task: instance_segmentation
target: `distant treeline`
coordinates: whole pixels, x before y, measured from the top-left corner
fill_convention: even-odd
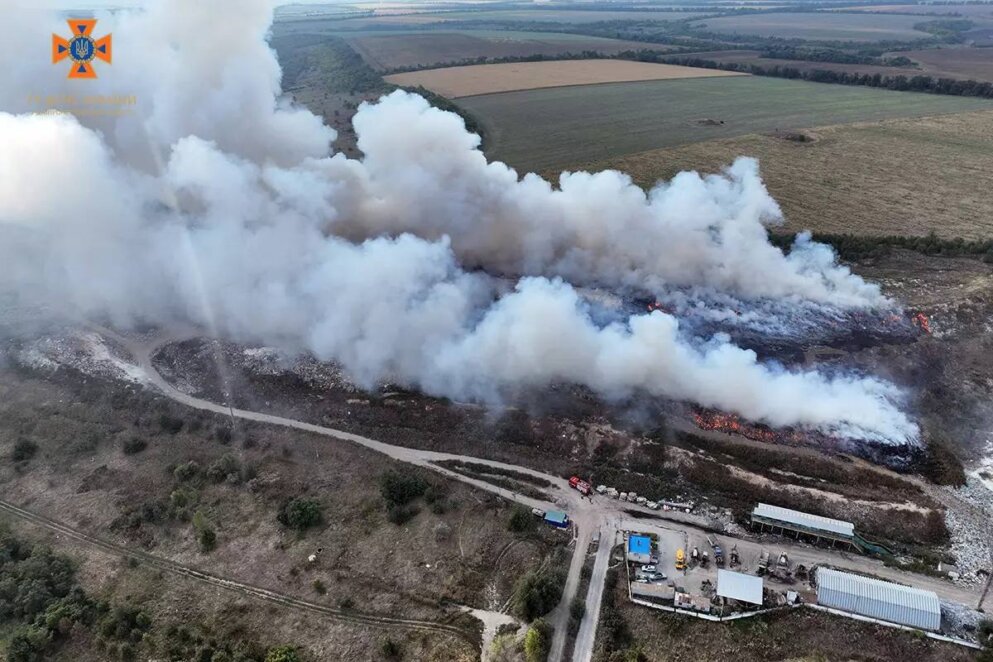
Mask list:
[[[481,56],[424,65],[411,65],[391,68],[386,71],[387,74],[405,73],[419,70],[488,64],[570,60],[599,59],[609,58],[613,56],[594,50],[584,50],[579,52],[572,52],[553,54],[538,54],[514,56],[505,56],[493,57]],[[671,54],[671,50],[666,52]]]
[[[764,48],[759,54],[763,58],[847,64],[862,64],[882,66],[903,67],[916,66],[911,59],[904,56],[890,57],[881,57],[873,51],[859,51],[855,52],[824,48],[808,48],[786,45],[775,45]]]
[[[920,75],[908,76],[903,75],[885,76],[879,73],[874,74],[838,71],[825,69],[801,70],[794,67],[778,65],[765,66],[751,63],[719,62],[689,55],[683,56],[660,55],[653,51],[638,51],[619,54],[622,58],[748,73],[755,75],[796,79],[814,82],[864,86],[895,90],[989,98],[993,98],[993,83],[970,80],[957,80]]]
[[[927,21],[914,24],[913,29],[915,30],[932,34],[948,43],[960,43],[965,40],[960,33],[970,30],[975,27],[975,23],[969,19],[959,18],[946,18]]]
[[[993,239],[970,241],[962,238],[946,239],[940,238],[933,232],[925,236],[903,236],[899,235],[869,236],[849,234],[813,233],[813,241],[831,245],[843,260],[855,260],[886,255],[895,247],[914,251],[927,255],[935,255],[949,257],[967,257],[981,259],[987,263],[993,264]],[[783,233],[770,233],[770,242],[784,250],[790,250],[796,235]]]

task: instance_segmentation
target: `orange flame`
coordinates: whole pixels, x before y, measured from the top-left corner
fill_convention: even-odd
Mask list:
[[[922,312],[917,312],[912,318],[912,322],[926,334],[931,334],[930,323],[928,316]]]

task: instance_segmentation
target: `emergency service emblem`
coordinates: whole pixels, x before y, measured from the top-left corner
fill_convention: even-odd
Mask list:
[[[68,23],[72,36],[69,40],[52,33],[52,63],[56,64],[68,58],[71,62],[68,78],[92,79],[97,77],[93,64],[95,59],[102,60],[108,64],[112,64],[112,35],[107,35],[95,40],[92,36],[97,19],[68,19]]]

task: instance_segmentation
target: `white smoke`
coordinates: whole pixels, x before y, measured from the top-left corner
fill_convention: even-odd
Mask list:
[[[839,266],[829,248],[807,241],[787,256],[767,242],[766,225],[782,218],[750,159],[740,159],[722,176],[683,173],[645,194],[620,172],[562,174],[558,187],[485,159],[457,116],[430,108],[422,98],[399,91],[360,109],[354,120],[363,160],[327,155],[334,133],[308,112],[279,99],[279,68],[264,39],[273,10],[266,0],[202,3],[184,0],[155,4],[143,13],[101,17],[95,33],[115,32],[115,63],[98,68],[99,81],[65,81],[65,70],[44,60],[16,60],[13,80],[32,87],[0,90],[0,115],[0,292],[19,292],[88,316],[109,316],[117,325],[184,320],[212,324],[232,338],[266,342],[338,362],[367,387],[389,378],[435,394],[491,401],[554,382],[580,383],[611,399],[642,393],[692,401],[774,425],[804,425],[839,435],[900,443],[916,440],[917,428],[899,409],[902,395],[895,386],[872,377],[834,376],[765,364],[721,335],[707,340],[686,337],[675,318],[660,311],[598,326],[573,284],[661,292],[671,287],[696,288],[738,297],[850,308],[884,305],[879,289]],[[46,94],[134,94],[138,102],[133,115],[121,118],[24,115],[26,88]],[[57,18],[36,13],[21,22],[14,41],[47,43],[51,32],[65,32]],[[520,278],[512,293],[491,273]]]

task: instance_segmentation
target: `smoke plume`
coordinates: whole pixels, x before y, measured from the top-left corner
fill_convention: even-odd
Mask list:
[[[870,376],[829,374],[763,362],[725,337],[693,338],[673,316],[659,312],[604,321],[595,318],[577,286],[655,293],[704,292],[746,301],[860,310],[889,305],[878,289],[838,264],[831,248],[804,240],[786,255],[768,242],[767,227],[783,217],[762,183],[755,160],[741,158],[721,175],[680,174],[645,193],[621,172],[564,173],[556,186],[486,159],[458,116],[433,109],[419,96],[398,91],[360,109],[354,120],[363,159],[329,153],[335,134],[315,116],[280,96],[280,67],[265,40],[273,12],[269,1],[205,2],[158,2],[141,12],[98,16],[97,34],[114,31],[114,64],[100,68],[98,81],[66,81],[64,69],[49,64],[49,33],[67,31],[58,15],[36,10],[14,13],[13,52],[22,52],[0,97],[0,294],[29,297],[55,309],[112,320],[118,326],[191,320],[237,340],[258,341],[340,362],[363,386],[393,379],[433,394],[492,402],[526,389],[561,382],[582,384],[611,399],[641,393],[691,401],[775,426],[804,425],[832,434],[891,443],[915,442],[918,429],[900,409],[902,394],[894,385]],[[133,113],[121,117],[32,114],[30,95],[134,95]]]

